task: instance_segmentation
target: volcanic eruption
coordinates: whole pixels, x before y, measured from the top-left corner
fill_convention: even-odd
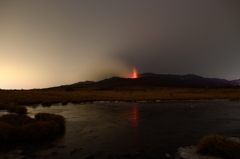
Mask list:
[[[137,72],[136,67],[133,67],[132,77],[130,78],[134,78],[132,79],[137,78],[138,78],[138,76]]]
[[[135,66],[132,68],[132,72],[129,73],[121,77],[125,78],[129,78],[133,79],[138,78],[138,75],[136,67]]]

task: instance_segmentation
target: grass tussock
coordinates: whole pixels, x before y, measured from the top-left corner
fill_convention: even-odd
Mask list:
[[[1,107],[0,108],[2,108],[2,110],[5,109],[9,112],[11,112],[19,114],[26,114],[27,113],[27,109],[23,106],[13,105],[15,104],[10,104],[8,105],[4,105]]]
[[[213,134],[215,135],[208,135],[203,137],[200,141],[198,145],[197,153],[203,154],[204,155],[208,155],[212,156],[221,157],[225,159],[239,159],[240,157],[240,143],[237,142],[230,139],[217,134]]]
[[[52,114],[44,113],[40,113],[35,116],[35,120],[26,115],[22,115],[12,114],[2,115],[0,118],[0,141],[5,141],[14,140],[21,141],[32,140],[36,140],[53,136],[58,134],[64,132],[65,128],[65,120],[63,116]]]
[[[18,114],[26,114],[27,112],[27,108],[26,108],[22,106],[18,106],[20,107],[16,107],[15,112]]]
[[[1,104],[0,102],[0,110],[5,110],[7,106],[5,104]]]
[[[10,124],[4,122],[0,122],[0,131],[1,129],[0,134],[0,141],[7,141],[11,139],[15,138],[15,137],[17,133],[16,128]]]
[[[52,121],[56,122],[59,126],[60,129],[65,129],[65,118],[63,116],[54,114],[44,113],[39,113],[35,115],[35,119],[38,121]]]
[[[11,125],[15,127],[20,127],[27,124],[35,123],[36,121],[37,120],[33,119],[26,115],[9,114],[8,114],[4,115],[3,114],[0,118],[0,122],[3,122]]]
[[[55,121],[49,120],[51,121],[39,121],[35,123],[29,124],[27,124],[22,127],[21,126],[20,134],[21,138],[25,140],[33,140],[41,139],[47,137],[52,136],[60,132],[60,127]]]

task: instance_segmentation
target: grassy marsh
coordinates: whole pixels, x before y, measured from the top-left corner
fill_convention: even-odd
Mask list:
[[[113,101],[117,100],[122,101],[132,101],[145,100],[149,101],[162,100],[175,100],[212,99],[225,99],[236,100],[240,99],[240,88],[178,88],[163,88],[165,87],[157,88],[151,88],[134,87],[130,88],[120,88],[104,90],[100,90],[95,88],[83,88],[75,89],[72,91],[67,91],[64,89],[56,89],[22,90],[0,90],[0,106],[13,103],[13,105],[26,105],[41,104],[45,106],[53,105],[51,104],[56,103],[60,103],[65,104],[69,102],[78,103],[82,102],[101,101]]]

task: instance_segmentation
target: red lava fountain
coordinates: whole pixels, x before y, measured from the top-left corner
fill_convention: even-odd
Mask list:
[[[133,78],[138,78],[137,71],[135,67],[133,69],[132,76],[131,78],[135,79]]]
[[[122,77],[126,78],[130,78],[133,79],[138,78],[138,74],[135,66],[134,68],[133,66],[132,73],[128,74]]]

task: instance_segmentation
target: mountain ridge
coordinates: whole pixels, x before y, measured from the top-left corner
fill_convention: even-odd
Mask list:
[[[92,81],[78,82],[73,84],[62,86],[63,87],[79,88],[85,87],[83,88],[89,87],[104,88],[127,87],[137,86],[150,87],[203,87],[228,87],[239,86],[240,84],[240,79],[233,80],[229,80],[217,78],[208,78],[193,74],[180,75],[168,74],[157,74],[148,72],[146,73],[138,74],[138,78],[131,78],[113,77],[104,79],[96,82]]]

